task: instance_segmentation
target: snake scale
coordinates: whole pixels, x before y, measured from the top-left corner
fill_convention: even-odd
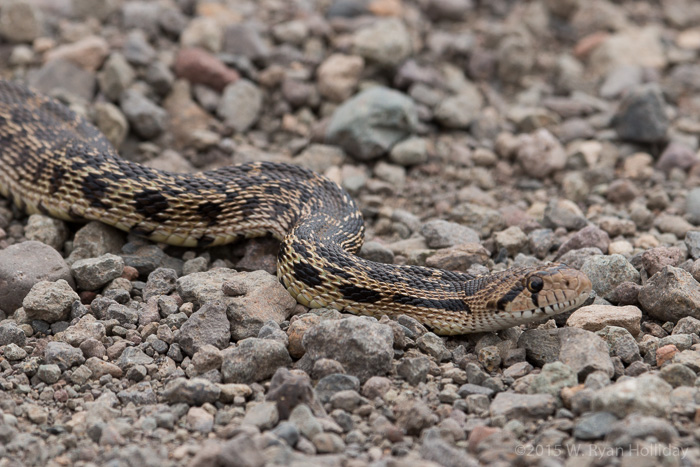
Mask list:
[[[168,244],[191,247],[201,247],[224,244],[240,238],[271,234],[282,242],[278,256],[278,278],[299,303],[314,308],[326,307],[357,314],[377,316],[407,314],[440,334],[459,334],[497,330],[541,319],[582,305],[591,291],[591,281],[582,273],[563,264],[513,269],[481,276],[417,266],[381,264],[356,256],[364,239],[364,225],[358,206],[339,185],[320,175],[294,164],[259,162],[221,168],[216,170],[190,174],[164,172],[120,158],[104,136],[93,125],[58,102],[10,81],[0,81],[0,193],[28,213],[40,213],[66,220],[94,220]]]

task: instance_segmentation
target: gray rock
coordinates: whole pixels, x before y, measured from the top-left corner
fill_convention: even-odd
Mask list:
[[[411,166],[427,162],[428,158],[428,152],[426,139],[418,137],[410,137],[394,145],[391,149],[389,155],[390,160],[395,163],[402,166]]]
[[[39,214],[32,214],[29,217],[25,230],[25,235],[27,239],[44,243],[59,251],[61,251],[68,236],[68,230],[65,222],[60,220]]]
[[[359,256],[368,260],[377,262],[390,264],[394,262],[394,253],[389,248],[378,242],[371,241],[363,243]]]
[[[700,320],[700,288],[689,272],[671,266],[667,266],[649,279],[641,288],[638,298],[642,309],[651,316],[662,321],[669,321],[676,322],[687,315]]]
[[[562,388],[576,386],[578,383],[578,377],[575,371],[567,365],[561,362],[557,362],[547,363],[542,367],[542,371],[533,378],[530,386],[527,391],[532,394],[549,394],[558,398]]]
[[[97,321],[96,317],[92,314],[86,314],[80,318],[78,322],[68,327],[63,334],[63,340],[71,345],[75,347],[81,346],[82,343],[91,339],[95,341],[101,342],[106,335],[106,330],[105,325],[101,322]]]
[[[37,319],[52,323],[66,319],[70,314],[74,302],[80,301],[80,297],[72,288],[67,281],[60,279],[55,282],[43,281],[36,283],[31,289],[24,299],[22,305],[29,319]]]
[[[112,254],[108,253],[98,257],[79,260],[72,264],[71,270],[79,288],[83,290],[96,290],[103,286],[112,280],[121,276],[124,268],[124,262],[122,258]]]
[[[370,160],[378,158],[388,151],[393,145],[411,134],[417,123],[417,111],[414,103],[409,97],[397,91],[381,86],[377,86],[366,90],[346,101],[336,109],[329,123],[326,133],[326,140],[343,148],[347,153],[360,160]]]
[[[81,227],[77,232],[73,240],[73,250],[69,256],[68,262],[71,264],[77,260],[81,259],[98,257],[108,253],[115,254],[119,254],[124,243],[124,237],[123,233],[115,228],[96,221],[92,221]]]
[[[261,431],[273,428],[279,420],[279,415],[276,403],[274,402],[262,402],[249,408],[248,408],[242,422],[243,425],[252,425],[258,427]]]
[[[271,377],[279,367],[286,367],[293,363],[285,346],[278,341],[267,339],[249,338],[240,341],[236,347],[226,349],[223,353],[223,360],[221,369],[225,383],[251,383],[261,381]]]
[[[567,157],[566,151],[563,146],[555,136],[550,133],[547,129],[541,128],[530,134],[523,134],[518,137],[519,145],[517,152],[517,158],[526,173],[532,177],[542,179],[561,169],[566,165]]]
[[[425,237],[427,246],[434,249],[447,248],[466,243],[479,243],[480,241],[478,233],[470,228],[454,222],[437,219],[427,222],[421,226],[420,233]]]
[[[10,343],[3,347],[3,355],[7,360],[11,361],[15,361],[24,360],[27,356],[27,352],[16,344],[14,343]]]
[[[56,364],[63,371],[72,367],[72,366],[79,365],[85,362],[85,358],[83,356],[81,351],[64,342],[52,341],[47,344],[44,353],[44,360],[46,364]]]
[[[546,394],[519,394],[507,392],[502,392],[497,394],[491,403],[489,408],[491,417],[497,417],[502,416],[508,419],[516,418],[522,420],[536,420],[546,418],[554,413],[556,400],[552,395]]]
[[[103,65],[97,77],[100,88],[107,98],[114,102],[118,101],[123,92],[131,85],[135,77],[135,72],[126,59],[120,52],[111,53]]]
[[[688,250],[688,253],[694,261],[695,260],[700,259],[700,231],[688,231],[685,237],[685,244]],[[698,199],[698,219],[700,219],[700,189],[694,189],[688,194],[687,201],[690,197],[694,191],[698,191],[696,195]],[[688,211],[689,213],[693,214],[689,209]]]
[[[427,332],[421,336],[416,340],[416,344],[420,350],[434,358],[438,362],[446,360],[450,358],[452,354],[447,348],[443,339],[431,332]]]
[[[230,324],[226,314],[225,305],[219,301],[214,301],[208,303],[191,315],[181,327],[178,342],[183,351],[191,356],[204,345],[212,345],[220,349],[228,347],[231,335],[230,330]]]
[[[422,382],[425,382],[430,368],[430,360],[424,356],[419,356],[417,357],[406,357],[402,358],[397,367],[397,374],[408,382],[410,385],[415,386]]]
[[[643,68],[637,65],[632,65],[624,64],[615,68],[608,72],[600,87],[599,93],[602,98],[613,98],[618,96],[625,91],[641,85],[643,81]]]
[[[681,386],[686,386],[693,387],[697,377],[695,372],[687,366],[680,363],[670,363],[663,366],[659,374],[661,378],[675,388]]]
[[[120,95],[120,106],[134,131],[142,137],[146,139],[153,139],[160,135],[166,128],[168,116],[166,111],[137,91],[132,89],[128,89]]]
[[[31,42],[37,38],[43,33],[44,23],[43,15],[41,10],[37,5],[19,0],[13,0],[4,4],[0,12],[0,36],[10,42]]]
[[[229,126],[238,132],[244,132],[254,125],[257,120],[262,109],[263,101],[263,94],[258,87],[248,80],[240,79],[226,86],[217,109],[217,113],[225,122]]]
[[[143,297],[144,301],[148,300],[152,297],[160,295],[168,295],[176,289],[177,273],[174,269],[161,267],[156,269],[148,275],[146,285],[143,291]]]
[[[671,405],[670,398],[672,386],[656,375],[646,373],[634,378],[630,378],[599,389],[594,393],[592,401],[592,410],[597,411],[607,411],[621,418],[633,413],[656,416],[665,416]]]
[[[390,370],[393,357],[393,332],[390,326],[377,323],[366,318],[353,316],[345,319],[323,321],[308,330],[303,337],[303,344],[306,352],[297,365],[309,373],[317,359],[330,358],[340,362],[349,374],[356,376],[363,382],[375,375],[383,375]]]
[[[655,165],[655,169],[664,172],[668,174],[675,168],[686,171],[699,161],[694,149],[688,145],[676,142],[671,142],[664,150]]]
[[[158,401],[157,396],[150,382],[140,382],[128,388],[118,392],[117,395],[121,403],[125,405],[131,403],[137,406],[148,405],[155,405]]]
[[[284,420],[288,418],[292,410],[299,404],[305,404],[312,408],[318,413],[323,413],[323,409],[318,405],[313,388],[307,375],[290,372],[287,368],[279,367],[275,373],[270,383],[270,387],[266,396],[266,400],[276,402],[278,413],[280,419]]]
[[[612,377],[614,371],[613,364],[609,356],[607,344],[598,336],[591,332],[576,328],[559,328],[555,329],[534,329],[523,332],[518,340],[518,347],[526,349],[527,359],[534,365],[539,366],[559,360],[573,369],[581,380],[589,374],[595,371],[602,371]]]
[[[295,425],[298,429],[300,433],[308,439],[312,439],[316,435],[323,431],[323,427],[319,421],[308,406],[302,404],[295,407],[291,413],[289,418],[289,422]]]
[[[604,438],[612,429],[611,425],[617,421],[617,417],[611,413],[607,412],[595,412],[593,413],[585,414],[575,423],[573,434],[576,439],[587,441],[590,440],[596,440]]]
[[[133,30],[128,33],[122,49],[125,58],[132,64],[139,66],[145,66],[151,64],[156,58],[156,51],[149,43],[145,34],[139,30]]]
[[[26,344],[26,335],[22,329],[15,323],[11,321],[6,321],[1,323],[0,324],[0,347],[7,345],[12,344],[22,347]]]
[[[472,123],[479,115],[483,102],[481,94],[476,86],[470,85],[461,90],[459,94],[452,96],[448,96],[439,103],[435,110],[435,117],[440,124],[448,128],[455,129],[468,129]]]
[[[403,22],[397,18],[388,18],[386,19],[378,19],[368,26],[360,29],[355,33],[352,39],[353,49],[353,53],[384,66],[393,66],[397,65],[407,57],[412,51],[411,39],[407,29]]]
[[[564,227],[568,229],[575,230],[584,228],[588,223],[583,213],[576,204],[569,200],[565,199],[555,199],[549,201],[544,213],[544,225],[554,228],[559,227]]]
[[[177,378],[168,382],[163,391],[163,397],[171,404],[182,402],[192,405],[201,405],[205,403],[213,403],[218,400],[221,390],[217,385],[206,379],[202,378],[195,378],[191,379],[181,378]]]
[[[358,378],[352,375],[340,374],[331,374],[322,378],[317,384],[315,388],[316,395],[319,401],[324,404],[330,401],[333,395],[341,391],[350,390],[359,391],[360,387],[360,382]]]
[[[607,326],[595,333],[608,343],[610,356],[614,357],[618,357],[627,365],[635,361],[641,360],[640,351],[636,341],[627,329],[616,326]]]
[[[223,302],[228,306],[226,312],[231,325],[231,335],[234,340],[257,336],[263,326],[270,321],[279,324],[289,318],[296,305],[296,301],[282,285],[276,277],[264,271],[256,271],[248,273],[239,273],[231,277],[223,284],[222,289],[226,297]]]
[[[122,370],[126,370],[135,365],[150,365],[155,360],[143,352],[140,348],[134,347],[127,347],[121,354],[116,362],[116,363]]]
[[[670,421],[654,416],[648,416],[633,413],[623,419],[612,424],[605,440],[616,446],[622,446],[624,447],[634,445],[635,440],[643,440],[652,438],[659,443],[668,444],[673,443],[678,441],[679,433]]]
[[[22,306],[22,302],[33,286],[40,281],[47,281],[54,282],[63,278],[71,287],[74,283],[68,265],[57,251],[49,246],[39,242],[29,241],[12,245],[0,251],[0,309],[10,314]]]
[[[96,80],[95,75],[91,72],[83,69],[68,60],[60,58],[56,58],[47,62],[38,70],[37,70],[29,76],[29,84],[35,89],[46,94],[57,95],[65,95],[77,97],[84,101],[90,101],[94,96],[96,85]]]
[[[557,257],[560,258],[569,251],[574,250],[593,247],[598,248],[601,252],[606,253],[610,243],[610,239],[607,233],[601,229],[595,226],[587,226],[575,234],[561,246],[557,252]]]
[[[115,320],[122,326],[130,324],[135,325],[139,319],[139,314],[137,310],[127,306],[116,303],[110,305],[105,312],[105,318],[108,320]]]
[[[261,36],[257,28],[247,22],[242,22],[238,24],[231,24],[225,27],[222,51],[228,54],[244,56],[252,60],[258,60],[266,58],[270,52],[269,48]]]
[[[618,136],[622,139],[642,143],[659,143],[664,141],[669,127],[669,119],[665,112],[665,103],[661,90],[656,83],[639,86],[628,92],[622,101],[613,121]]]
[[[220,451],[216,457],[217,465],[222,465],[246,467],[262,467],[266,464],[263,450],[259,448],[254,437],[247,433],[242,433],[223,444]]]
[[[586,260],[580,270],[587,275],[591,281],[593,288],[596,294],[606,299],[610,298],[617,287],[624,282],[640,283],[640,273],[628,262],[624,256],[617,254],[603,256],[599,255],[590,257]]]
[[[427,429],[419,450],[421,458],[444,467],[476,467],[480,465],[479,461],[464,450],[453,446],[448,442],[441,438],[436,428]]]

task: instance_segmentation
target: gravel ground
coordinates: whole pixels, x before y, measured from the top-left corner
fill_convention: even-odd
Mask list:
[[[597,296],[583,308],[550,321],[490,334],[440,338],[410,317],[370,319],[298,306],[274,277],[277,243],[267,238],[198,251],[156,245],[97,223],[76,226],[35,214],[27,218],[0,198],[0,465],[353,466],[683,466],[700,465],[700,222],[700,4],[694,0],[627,1],[535,0],[529,2],[461,0],[162,0],[8,0],[0,2],[1,74],[54,96],[95,122],[124,157],[169,170],[196,171],[252,160],[292,161],[339,181],[359,201],[369,229],[362,256],[396,264],[419,264],[478,273],[557,260],[582,270],[591,278]]]

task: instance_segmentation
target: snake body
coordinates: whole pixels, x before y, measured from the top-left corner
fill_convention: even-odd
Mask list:
[[[0,81],[0,193],[28,213],[41,213],[65,220],[96,220],[159,242],[190,247],[216,246],[240,238],[271,234],[282,242],[278,257],[278,278],[299,303],[313,308],[328,307],[352,313],[375,316],[408,314],[439,334],[458,334],[498,330],[567,311],[582,304],[591,292],[591,283],[583,273],[561,264],[516,269],[480,276],[416,266],[392,265],[369,261],[356,255],[364,239],[364,226],[360,211],[348,193],[327,178],[293,164],[256,162],[192,174],[180,174],[157,170],[120,158],[104,136],[93,125],[55,100],[8,81]]]

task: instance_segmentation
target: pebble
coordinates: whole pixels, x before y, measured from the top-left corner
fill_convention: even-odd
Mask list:
[[[418,385],[421,382],[425,382],[431,367],[430,364],[430,360],[424,356],[418,356],[416,357],[406,357],[401,360],[397,367],[397,374],[404,379],[410,384],[414,386]]]
[[[167,112],[162,108],[137,91],[132,89],[126,89],[120,96],[120,106],[132,129],[145,139],[152,139],[157,137],[166,129],[167,121]]]
[[[259,118],[263,103],[263,95],[259,88],[251,82],[245,79],[241,79],[230,83],[225,88],[217,108],[217,113],[224,121],[227,125],[237,132],[244,132],[253,126]]]
[[[191,379],[177,378],[168,382],[163,391],[163,397],[170,403],[176,403],[183,402],[189,405],[201,405],[207,403],[213,403],[217,401],[222,391],[217,385],[204,378],[195,378]]]
[[[575,233],[572,237],[561,245],[557,252],[557,257],[561,257],[566,253],[572,250],[576,250],[584,248],[597,248],[603,253],[607,252],[610,243],[610,239],[607,233],[601,229],[595,226],[588,226]]]
[[[56,364],[63,371],[77,365],[80,365],[86,361],[80,350],[66,343],[57,341],[52,341],[47,344],[44,353],[44,360],[45,364]]]
[[[317,70],[318,84],[318,91],[324,97],[334,102],[343,102],[350,98],[355,90],[358,84],[365,65],[364,59],[361,56],[336,53],[328,56],[319,66]]]
[[[628,365],[633,362],[641,360],[640,350],[632,334],[624,328],[616,326],[607,326],[595,333],[603,338],[608,343],[609,349],[609,353],[611,357],[619,357],[624,364]]]
[[[44,15],[38,6],[33,4],[17,0],[13,0],[4,5],[0,13],[0,36],[12,43],[23,42],[32,42],[42,34],[45,20]]]
[[[411,39],[404,22],[397,18],[377,19],[368,26],[357,31],[352,38],[352,49],[354,54],[386,67],[396,66],[406,58],[412,51]]]
[[[664,141],[670,124],[664,108],[665,104],[660,88],[655,84],[645,84],[630,90],[623,99],[614,119],[615,130],[621,139],[642,143],[658,143]]]
[[[95,258],[84,259],[76,261],[71,265],[71,272],[76,281],[78,288],[82,290],[96,290],[113,280],[122,275],[124,268],[124,262],[121,257],[109,253]]]
[[[491,403],[489,409],[491,417],[504,417],[507,419],[535,420],[550,416],[554,413],[556,405],[556,400],[551,394],[519,394],[506,392],[502,392],[497,394]]]
[[[520,135],[518,139],[519,145],[517,152],[517,159],[527,174],[532,177],[542,179],[559,170],[563,169],[567,161],[566,152],[564,148],[558,140],[546,129],[538,129],[534,133]]]
[[[13,321],[0,322],[0,347],[12,344],[21,347],[25,346],[27,336],[23,330]]]
[[[311,328],[304,334],[303,343],[306,352],[302,358],[297,364],[299,368],[311,370],[313,363],[320,358],[330,358],[341,363],[347,373],[357,377],[363,382],[374,376],[382,376],[390,370],[393,357],[393,332],[389,326],[377,323],[362,317],[353,316],[344,319],[323,321]]]
[[[477,232],[470,228],[454,222],[436,219],[423,224],[420,229],[420,233],[425,237],[427,246],[434,249],[447,248],[466,243],[479,243],[479,236]]]
[[[70,44],[61,45],[50,51],[46,55],[46,60],[49,61],[62,59],[73,63],[85,70],[90,72],[94,72],[99,69],[107,56],[109,52],[109,46],[107,42],[104,38],[97,36],[88,36]]]
[[[376,159],[390,150],[392,146],[410,135],[417,123],[417,112],[414,102],[407,96],[397,91],[380,86],[374,86],[347,100],[334,111],[326,131],[326,140],[330,143],[338,145],[347,153],[358,159],[363,161]]]
[[[451,129],[468,129],[472,123],[479,115],[483,102],[481,94],[476,86],[467,86],[456,95],[444,98],[437,106],[435,110],[435,117],[441,125]]]
[[[407,167],[422,164],[428,161],[429,154],[428,151],[428,144],[425,138],[417,137],[409,137],[393,146],[390,151],[389,155],[389,159],[398,165]]]
[[[672,387],[658,376],[646,373],[637,377],[623,380],[597,390],[593,395],[592,410],[609,412],[621,418],[633,413],[637,414],[655,416],[663,416],[670,407],[669,397]]]
[[[573,435],[577,439],[587,441],[601,439],[605,437],[612,429],[613,423],[617,421],[617,417],[611,413],[602,411],[587,414],[583,416],[574,427]]]
[[[271,377],[279,367],[288,367],[292,362],[286,347],[278,341],[268,339],[248,338],[238,342],[237,347],[230,347],[223,351],[223,359],[221,367],[221,372],[226,383],[251,383],[260,381]]]

